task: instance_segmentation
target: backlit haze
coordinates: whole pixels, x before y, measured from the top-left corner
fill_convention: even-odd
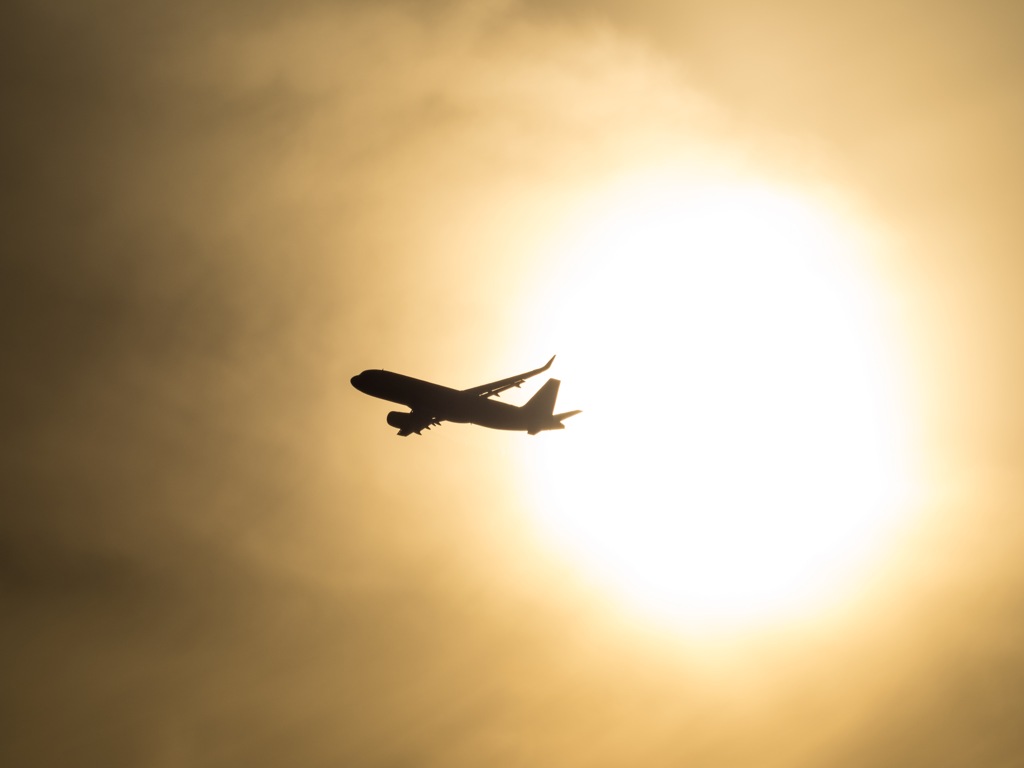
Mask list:
[[[0,707],[0,764],[16,766],[793,766],[1018,765],[1024,752],[1024,573],[1022,225],[1024,190],[1024,13],[1010,3],[496,2],[182,2],[165,6],[16,2],[3,26],[3,420],[5,481],[0,524],[0,632],[6,672]],[[530,436],[450,423],[404,439],[384,422],[391,405],[353,390],[350,376],[380,367],[462,389],[538,367],[553,354],[566,430]],[[523,404],[546,373],[501,398]]]

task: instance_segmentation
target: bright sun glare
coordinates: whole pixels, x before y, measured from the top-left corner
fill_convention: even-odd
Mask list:
[[[552,294],[540,302],[537,335],[560,353],[556,375],[564,380],[558,407],[584,409],[563,431],[532,439],[525,453],[536,480],[531,501],[543,528],[575,554],[600,580],[660,617],[694,626],[748,625],[800,613],[840,595],[855,573],[878,554],[899,513],[904,482],[904,449],[891,356],[863,256],[864,236],[837,214],[787,191],[751,184],[687,184],[649,179],[623,184],[588,207],[550,245]]]

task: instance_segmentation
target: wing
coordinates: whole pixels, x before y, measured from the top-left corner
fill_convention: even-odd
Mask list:
[[[556,356],[552,356],[552,358],[543,366],[537,369],[508,378],[471,388],[461,391],[465,394],[470,394],[485,398],[493,396],[514,387],[519,387],[527,379],[545,371],[550,367]]]

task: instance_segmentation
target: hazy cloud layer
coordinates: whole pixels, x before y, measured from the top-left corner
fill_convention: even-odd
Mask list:
[[[834,10],[810,3],[643,3],[179,3],[169,6],[19,2],[8,12],[0,50],[5,96],[0,303],[5,480],[0,523],[0,594],[7,683],[0,704],[0,762],[11,765],[705,765],[709,766],[1012,765],[1022,752],[1021,489],[1021,221],[1021,13],[1011,4],[868,3]],[[925,386],[921,399],[938,498],[914,548],[931,554],[891,574],[866,623],[735,641],[714,663],[698,642],[625,627],[581,577],[534,542],[516,496],[517,467],[503,438],[458,436],[432,445],[397,441],[347,385],[353,372],[383,365],[440,380],[501,376],[544,266],[524,247],[579,189],[664,157],[813,178],[847,188],[901,246],[890,269]]]

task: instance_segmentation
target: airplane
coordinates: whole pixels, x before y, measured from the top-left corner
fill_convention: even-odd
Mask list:
[[[577,410],[557,414],[553,412],[560,381],[551,377],[524,406],[516,406],[490,399],[511,388],[518,387],[527,379],[548,370],[554,359],[554,355],[544,366],[512,377],[463,390],[458,390],[385,370],[367,370],[351,378],[352,385],[362,393],[410,407],[410,412],[392,411],[387,414],[387,423],[399,430],[398,435],[404,437],[447,421],[473,424],[494,429],[522,431],[534,436],[542,431],[564,429],[562,420],[582,412]]]

